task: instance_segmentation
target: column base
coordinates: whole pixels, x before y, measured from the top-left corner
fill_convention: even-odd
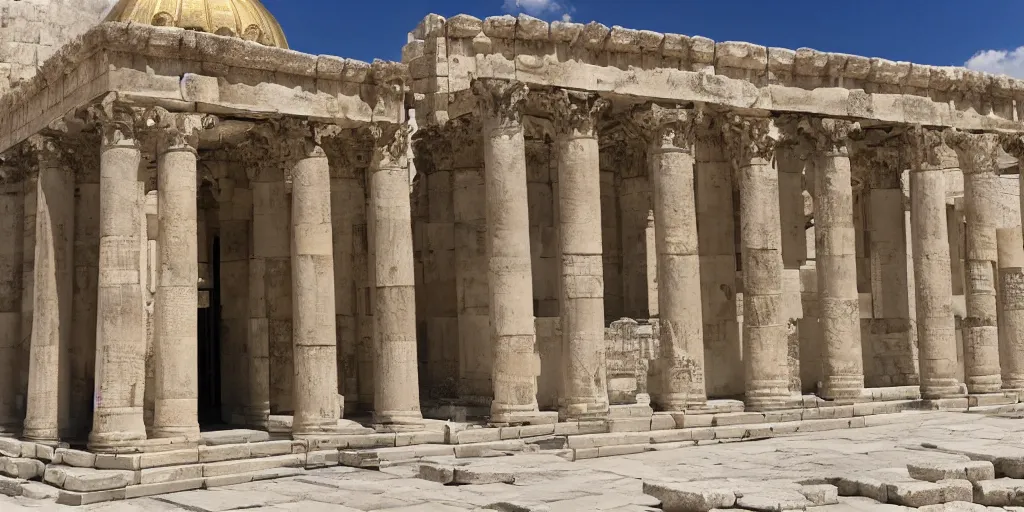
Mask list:
[[[946,379],[935,379],[925,382],[920,385],[921,393],[921,398],[925,400],[963,397],[966,393],[961,388],[961,384],[955,379],[950,378]]]
[[[706,395],[697,396],[686,393],[670,393],[666,394],[656,394],[651,397],[651,401],[654,406],[655,410],[666,412],[680,412],[705,409],[707,405],[707,399]]]
[[[589,401],[584,399],[579,400],[574,400],[559,404],[558,416],[560,421],[604,419],[609,416],[609,406],[608,402]]]
[[[827,379],[822,385],[819,394],[820,398],[824,399],[839,405],[844,405],[868,402],[872,400],[870,391],[865,389],[862,377],[859,379],[844,377],[844,378],[832,380]]]
[[[969,394],[984,394],[997,393],[1001,391],[1003,387],[1000,375],[972,376],[965,378]]]
[[[791,395],[785,395],[755,396],[747,396],[744,400],[746,411],[757,412],[792,409],[801,407],[798,400]]]
[[[46,428],[42,429],[25,427],[21,434],[21,435],[25,440],[41,444],[51,444],[55,445],[59,443],[60,437],[60,433],[58,429],[54,429]]]
[[[135,447],[147,440],[145,432],[113,432],[98,434],[92,433],[89,437],[87,446],[88,450],[100,453],[119,452],[123,452],[125,448],[130,448]]]
[[[555,411],[537,411],[527,412],[522,411],[518,412],[511,412],[498,415],[492,415],[488,423],[493,426],[498,425],[538,425],[557,424],[559,421],[559,414]]]
[[[200,429],[197,423],[195,426],[185,427],[158,427],[154,426],[148,437],[153,439],[176,438],[183,438],[187,441],[198,441],[201,437]]]
[[[414,411],[373,411],[373,423],[378,424],[399,424],[413,422],[419,422],[423,420],[422,412],[418,409]]]

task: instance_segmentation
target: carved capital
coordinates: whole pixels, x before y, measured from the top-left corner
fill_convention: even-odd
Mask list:
[[[907,161],[912,169],[930,169],[941,164],[941,149],[944,143],[941,131],[927,128],[918,125],[910,128],[902,135],[902,143],[906,153]]]
[[[782,136],[780,143],[792,146],[795,155],[804,160],[824,154],[848,154],[848,146],[851,140],[857,138],[862,131],[859,123],[838,119],[791,115],[785,115],[776,120],[776,124]]]
[[[498,128],[505,128],[520,125],[522,121],[523,107],[530,89],[523,82],[492,79],[473,79],[471,86],[477,99],[479,107],[486,116],[496,120]]]
[[[949,130],[944,133],[944,139],[947,145],[956,152],[963,173],[997,173],[999,167],[998,162],[1001,143],[999,135],[995,134],[974,134],[956,130]]]
[[[612,105],[609,101],[593,94],[562,90],[561,89],[541,95],[544,110],[551,113],[554,128],[557,136],[566,137],[596,137],[597,131],[597,125],[600,118]]]
[[[734,115],[727,115],[722,124],[722,133],[728,156],[736,168],[746,165],[754,158],[762,158],[769,161],[774,158],[776,146],[778,142],[778,133],[772,131],[772,122],[771,118],[749,117]]]
[[[656,148],[666,149],[673,148],[687,151],[691,151],[696,139],[698,128],[703,125],[704,113],[700,110],[676,108],[667,108],[654,104],[650,104],[635,109],[631,114],[632,121],[637,127],[646,140]]]
[[[414,156],[417,173],[428,174],[441,170],[450,170],[454,167],[453,134],[447,125],[443,128],[434,126],[418,131],[413,138],[413,144],[415,149]],[[449,124],[457,122],[453,120]]]
[[[133,108],[115,101],[115,94],[110,94],[99,103],[88,106],[85,110],[86,122],[96,125],[100,133],[103,146],[128,145],[138,145],[136,129],[142,113]]]
[[[373,152],[371,156],[371,169],[376,170],[402,168],[408,168],[409,137],[410,127],[404,124],[376,123],[367,128],[373,144]]]
[[[141,118],[142,129],[138,130],[142,139],[149,143],[155,144],[155,150],[157,154],[175,150],[190,150],[197,153],[200,133],[204,130],[214,127],[219,120],[213,116],[194,114],[172,113],[161,107],[153,107],[146,111]]]
[[[1013,157],[1019,160],[1024,160],[1024,134],[1004,134],[1000,136],[1000,144],[1004,151]]]
[[[863,183],[867,189],[901,189],[902,172],[907,168],[904,152],[900,146],[893,141],[880,144],[866,144],[860,143],[852,145],[850,155],[852,179],[858,183]]]

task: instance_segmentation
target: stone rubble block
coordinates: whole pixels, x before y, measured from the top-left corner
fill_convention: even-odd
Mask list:
[[[0,476],[0,495],[4,495],[13,497],[17,497],[23,494],[22,480],[4,476]]]
[[[853,476],[844,476],[836,479],[832,482],[837,488],[840,496],[860,496],[872,499],[881,503],[888,503],[888,487],[886,483],[870,476],[862,475],[857,475]]]
[[[971,482],[963,479],[946,479],[936,482],[942,489],[942,500],[946,503],[958,501],[964,501],[971,502],[973,498],[973,486]]]
[[[969,461],[965,462],[937,463],[915,463],[906,465],[911,478],[931,482],[936,482],[947,479],[964,479],[973,483],[983,480],[991,480],[995,478],[995,470],[993,464],[988,461]]]
[[[816,506],[830,505],[839,503],[839,492],[836,486],[828,484],[817,484],[813,485],[804,485],[800,487],[799,492],[803,494],[806,499]]]
[[[748,493],[744,493],[736,499],[735,506],[741,508],[754,511],[767,512],[779,512],[793,510],[804,510],[809,506],[814,504],[799,492],[786,490],[765,490]]]
[[[28,499],[39,500],[55,500],[58,496],[59,490],[47,484],[39,482],[21,482],[22,496]]]
[[[922,481],[902,481],[886,484],[889,503],[917,508],[929,505],[933,505],[957,501],[972,501],[973,488],[970,482],[963,480],[941,480],[935,483]]]
[[[338,455],[338,460],[341,466],[359,468],[379,468],[381,460],[376,452],[372,451],[347,451],[341,451]]]
[[[8,457],[21,457],[22,451],[22,442],[11,438],[0,437],[0,455]]]
[[[57,448],[55,452],[53,464],[62,464],[70,466],[87,468],[94,467],[96,459],[96,455],[88,452],[66,448]]]
[[[0,457],[0,475],[27,480],[34,479],[42,476],[45,470],[45,465],[39,460],[29,458],[13,457]]]
[[[974,483],[973,492],[973,502],[988,506],[1024,506],[1024,480],[1005,478],[999,479],[985,480]]]
[[[336,450],[319,450],[317,451],[311,451],[305,454],[306,456],[305,468],[307,469],[328,467],[338,465],[340,461],[340,453]]]
[[[717,508],[732,508],[737,502],[736,493],[730,488],[723,485],[719,486],[706,482],[677,483],[673,482],[652,482],[644,480],[643,485],[643,493],[652,496],[661,501],[661,509],[666,512],[708,512]]]
[[[469,467],[454,467],[452,484],[461,485],[509,484],[515,483],[515,474],[511,472],[473,468]]]
[[[425,464],[419,464],[418,478],[429,481],[439,483],[446,485],[453,483],[455,466],[436,464]]]
[[[134,471],[116,470],[100,470],[81,468],[51,466],[45,469],[44,482],[69,491],[82,492],[106,491],[104,490],[120,489],[135,483],[135,475]]]

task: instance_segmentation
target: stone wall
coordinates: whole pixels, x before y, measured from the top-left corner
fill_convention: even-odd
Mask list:
[[[57,51],[64,44],[97,24],[116,0],[0,0],[0,96],[17,82],[34,76],[38,67]]]

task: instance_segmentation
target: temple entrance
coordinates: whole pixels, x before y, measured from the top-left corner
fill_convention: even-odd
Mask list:
[[[208,282],[200,283],[200,302],[198,312],[198,383],[199,387],[198,412],[200,426],[204,429],[226,424],[228,419],[222,418],[221,383],[220,296],[220,237],[213,237]]]

